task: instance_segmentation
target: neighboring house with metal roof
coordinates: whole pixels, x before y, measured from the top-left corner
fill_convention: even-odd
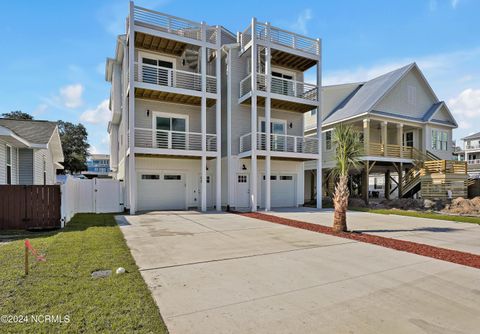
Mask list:
[[[55,184],[56,176],[56,171],[63,168],[62,163],[64,159],[58,128],[56,122],[29,120],[0,119],[0,184],[25,185],[40,184]]]
[[[369,173],[381,175],[404,173],[413,166],[415,159],[430,160],[436,159],[449,160],[453,159],[452,130],[458,126],[446,103],[438,98],[416,63],[412,63],[365,82],[343,84],[323,87],[322,119],[323,145],[323,170],[327,171],[335,166],[334,149],[332,142],[332,131],[338,123],[350,123],[362,134],[365,154],[362,158],[367,166]],[[315,117],[311,113],[305,116],[305,128],[307,136],[316,134]],[[307,171],[314,168],[313,164],[306,163],[306,180],[315,176]],[[306,189],[306,198],[313,193],[308,194]]]
[[[480,177],[480,132],[475,133],[462,138],[464,144],[463,149],[461,153],[463,159],[461,160],[467,161],[468,171],[471,177]]]

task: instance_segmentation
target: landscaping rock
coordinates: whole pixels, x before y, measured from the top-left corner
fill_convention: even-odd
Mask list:
[[[349,198],[349,207],[356,208],[365,208],[366,206],[366,204],[364,200],[360,198]]]
[[[119,267],[118,269],[117,267],[116,274],[124,274],[126,272],[125,268],[121,267]]]
[[[434,201],[427,199],[425,199],[423,203],[423,207],[426,209],[432,209],[436,207],[436,203]]]
[[[98,270],[91,273],[91,277],[95,279],[100,278],[104,278],[110,276],[112,274],[112,270]]]

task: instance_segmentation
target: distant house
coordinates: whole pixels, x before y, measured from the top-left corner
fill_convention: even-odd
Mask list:
[[[110,156],[107,154],[93,154],[89,156],[88,155],[86,165],[87,163],[87,171],[83,171],[82,174],[89,178],[98,177],[108,177],[110,172]]]
[[[22,120],[0,119],[0,184],[39,185],[45,184],[46,185],[55,184],[56,180],[56,171],[63,168],[62,163],[64,159],[57,123],[46,121]]]
[[[460,160],[467,161],[469,174],[473,177],[480,177],[480,132],[478,132],[463,138],[462,139],[464,143],[463,149],[458,157],[464,158]]]

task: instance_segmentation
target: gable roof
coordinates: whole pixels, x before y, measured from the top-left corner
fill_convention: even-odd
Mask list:
[[[36,144],[48,144],[53,133],[57,126],[57,122],[44,121],[26,120],[22,120],[4,119],[0,118],[0,126],[7,128],[14,132],[15,134],[31,143]]]
[[[405,76],[407,72],[417,64],[412,63],[396,70],[392,71],[370,80],[363,84],[334,109],[330,114],[325,117],[324,122],[327,123],[331,123],[355,117],[369,112],[374,106],[390,89],[394,87],[399,80]]]
[[[463,138],[462,139],[462,140],[466,140],[480,138],[480,132],[479,132],[472,134]]]

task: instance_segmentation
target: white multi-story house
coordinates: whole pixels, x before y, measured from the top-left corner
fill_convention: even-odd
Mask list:
[[[111,149],[110,167],[115,178],[124,181],[126,206],[133,213],[138,210],[209,208],[245,208],[255,211],[258,207],[268,209],[279,206],[297,206],[304,203],[304,180],[303,161],[317,160],[317,168],[321,168],[321,152],[318,138],[304,135],[304,113],[320,108],[318,88],[321,84],[321,45],[319,41],[252,20],[244,31],[235,35],[220,26],[211,26],[138,7],[131,3],[125,34],[118,37],[115,57],[107,60],[106,79],[112,83],[110,102],[112,117],[109,126]],[[306,73],[312,82],[305,82]]]
[[[340,123],[347,123],[356,127],[361,134],[364,146],[363,167],[357,171],[352,171],[351,192],[367,199],[381,195],[385,197],[396,196],[409,196],[420,190],[418,178],[406,183],[407,171],[413,168],[417,160],[452,160],[452,130],[458,126],[445,103],[439,100],[417,65],[413,63],[365,82],[342,84],[323,87],[322,133],[323,137],[323,167],[324,177],[327,181],[323,192],[333,191],[333,185],[327,176],[336,163],[334,158],[333,131],[335,126]],[[316,195],[312,180],[316,179],[315,164],[308,162],[306,165],[305,180],[306,178],[305,197],[307,201]],[[306,117],[306,134],[315,134],[317,129],[315,117],[308,113]],[[385,178],[380,182],[376,182],[378,177]]]
[[[480,176],[480,132],[475,133],[466,137],[462,138],[464,144],[463,151],[460,153],[464,156],[456,155],[462,160],[467,162],[468,170],[470,175],[474,177]]]

